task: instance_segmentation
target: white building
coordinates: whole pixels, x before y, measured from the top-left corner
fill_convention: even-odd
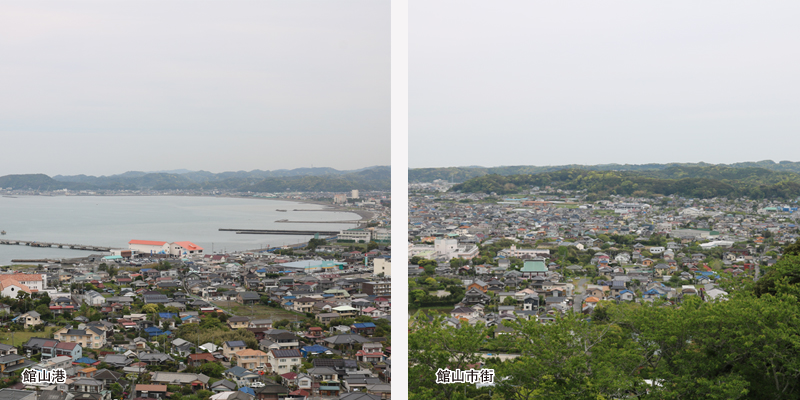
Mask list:
[[[373,275],[377,276],[381,274],[386,277],[391,277],[391,260],[386,258],[374,258],[374,266]]]
[[[349,229],[340,231],[338,238],[340,240],[352,240],[357,243],[361,242],[366,243],[370,241],[372,237],[372,233],[370,231],[361,229]]]
[[[0,281],[3,281],[7,279],[12,279],[20,284],[25,286],[32,291],[43,291],[47,286],[47,276],[40,274],[33,274],[16,273],[12,274],[0,274]]]
[[[390,229],[380,228],[375,228],[373,232],[373,239],[377,242],[391,242],[391,231]]]
[[[418,256],[427,259],[445,260],[448,261],[454,258],[461,258],[467,260],[477,257],[479,254],[479,249],[477,245],[471,244],[461,244],[455,239],[435,238],[433,246],[427,245],[415,245],[409,244],[409,257]]]
[[[521,258],[525,256],[536,257],[549,257],[550,251],[547,249],[518,249],[516,245],[512,244],[509,249],[504,249],[499,251],[498,254],[500,256],[504,256],[507,258]]]
[[[199,254],[203,254],[203,248],[198,246],[191,242],[187,241],[174,242],[137,240],[131,240],[129,243],[129,249],[141,254],[167,254],[175,256],[186,256]]]
[[[141,254],[169,254],[170,250],[169,243],[164,241],[131,240],[129,243],[129,249]]]

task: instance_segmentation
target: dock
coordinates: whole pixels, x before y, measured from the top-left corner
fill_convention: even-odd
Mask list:
[[[73,244],[49,242],[45,242],[26,240],[0,239],[0,244],[7,245],[15,245],[45,248],[58,248],[80,250],[103,252],[107,252],[111,250],[111,247],[91,245]]]

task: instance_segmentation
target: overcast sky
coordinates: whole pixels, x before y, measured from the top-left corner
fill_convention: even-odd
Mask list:
[[[147,171],[177,169],[223,171],[309,167],[348,169],[390,164],[390,18],[389,1],[226,1],[198,2],[160,1],[5,1],[0,4],[0,129],[1,145],[0,175],[24,173],[107,175],[133,170]]]
[[[409,167],[532,165],[693,162],[726,163],[769,159],[800,161],[800,47],[797,42],[800,37],[800,2],[671,1],[667,2],[618,1],[458,1],[428,0],[409,5]]]

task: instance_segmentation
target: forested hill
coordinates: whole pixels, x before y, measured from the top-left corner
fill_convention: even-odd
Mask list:
[[[515,175],[534,174],[564,170],[626,171],[639,172],[655,172],[677,167],[682,168],[711,167],[710,166],[736,168],[761,168],[770,171],[800,173],[800,162],[782,161],[777,163],[770,160],[755,162],[746,162],[730,164],[686,163],[652,164],[619,164],[579,165],[575,164],[556,166],[514,166],[492,167],[488,168],[476,166],[464,167],[430,168],[409,169],[409,182],[431,182],[437,179],[446,180],[452,182],[464,182],[469,179],[481,176],[494,174],[506,176]]]
[[[635,196],[658,195],[677,195],[696,198],[729,197],[744,197],[756,199],[794,199],[800,196],[800,174],[792,172],[780,172],[755,167],[697,166],[673,165],[665,169],[646,171],[600,171],[572,169],[532,174],[509,175],[505,176],[496,174],[480,176],[454,186],[451,191],[506,194],[519,193],[536,186],[542,188],[549,186],[556,189],[577,190],[584,190],[593,198],[603,198],[610,195],[631,195]]]
[[[309,192],[321,191],[378,190],[390,190],[390,166],[379,166],[353,171],[339,171],[328,168],[320,168],[284,171],[252,171],[226,172],[217,174],[203,171],[180,173],[159,173],[129,172],[119,175],[95,177],[86,175],[50,177],[42,174],[8,175],[0,177],[0,188],[10,188],[18,190],[40,190],[44,191],[64,189],[75,190],[226,190],[235,191],[266,192],[300,191]]]

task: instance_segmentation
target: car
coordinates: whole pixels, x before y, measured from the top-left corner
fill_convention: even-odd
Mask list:
[[[253,381],[255,382],[251,382],[250,387],[253,388],[260,388],[265,386],[265,384],[263,382],[259,381]]]

